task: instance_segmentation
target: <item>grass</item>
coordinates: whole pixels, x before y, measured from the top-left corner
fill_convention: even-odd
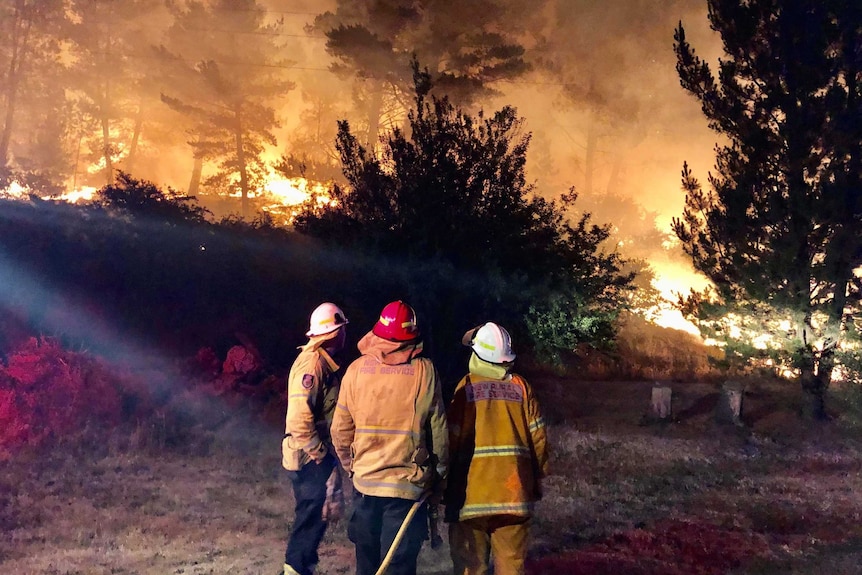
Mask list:
[[[720,426],[712,419],[711,400],[720,388],[714,384],[674,383],[674,419],[672,423],[644,425],[642,415],[649,405],[650,382],[588,382],[549,377],[532,378],[548,415],[553,450],[552,467],[534,523],[530,552],[530,573],[697,575],[853,574],[862,571],[862,455],[854,417],[858,396],[836,394],[834,420],[823,424],[799,420],[795,387],[765,381],[748,387],[743,410],[743,426]],[[0,464],[0,573],[69,575],[134,574],[277,574],[281,566],[285,539],[292,517],[292,496],[279,464],[280,429],[250,421],[231,421],[216,429],[201,430],[184,445],[173,445],[144,424],[108,437],[83,436],[47,451],[22,454]],[[353,573],[353,551],[342,522],[329,530],[321,548],[320,574]],[[448,550],[423,549],[419,573],[439,575],[450,572]]]

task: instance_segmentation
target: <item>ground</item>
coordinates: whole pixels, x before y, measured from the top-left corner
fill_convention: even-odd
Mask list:
[[[718,425],[713,416],[722,389],[717,383],[663,382],[673,388],[673,413],[669,421],[657,422],[648,418],[652,382],[589,382],[549,376],[532,376],[549,422],[553,449],[552,470],[534,522],[529,564],[529,574],[592,574],[672,575],[862,573],[862,452],[845,405],[835,407],[829,422],[811,422],[799,419],[799,395],[794,387],[770,381],[747,385],[740,425]],[[291,492],[279,467],[280,430],[251,421],[229,420],[203,441],[189,441],[185,446],[153,445],[145,440],[149,423],[142,423],[136,436],[109,435],[47,453],[23,454],[0,465],[0,528],[7,536],[0,540],[0,573],[31,574],[250,574],[274,575],[279,572],[292,506]],[[321,548],[320,574],[353,573],[353,552],[342,522],[330,529]],[[426,575],[450,573],[447,546],[437,550],[423,549],[419,573]]]

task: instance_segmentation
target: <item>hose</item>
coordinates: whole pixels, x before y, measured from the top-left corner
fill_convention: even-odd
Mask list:
[[[384,575],[389,566],[400,543],[415,514],[431,493],[429,490],[422,494],[419,500],[415,501],[409,510],[398,531],[388,551],[375,575]]]

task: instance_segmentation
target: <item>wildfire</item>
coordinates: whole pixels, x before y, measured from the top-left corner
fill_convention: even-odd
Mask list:
[[[98,189],[94,187],[81,187],[76,189],[59,194],[44,197],[43,199],[48,200],[60,201],[74,204],[91,202],[94,198]],[[0,197],[22,200],[28,199],[34,192],[28,187],[16,181],[12,181],[6,189],[0,189]]]
[[[312,182],[300,176],[287,179],[271,179],[265,185],[261,193],[261,197],[274,200],[272,206],[294,206],[305,202],[311,198],[316,198],[319,205],[330,205],[332,201],[328,192],[328,184],[319,182]]]
[[[653,318],[654,323],[663,327],[676,329],[687,332],[700,337],[700,333],[697,327],[691,322],[685,319],[682,314],[674,305],[678,298],[679,294],[687,293],[690,289],[702,289],[707,286],[708,280],[686,267],[680,262],[668,260],[651,262],[651,266],[656,270],[656,276],[652,282],[652,286],[661,294],[664,302],[647,311],[648,315]]]
[[[297,212],[297,207],[310,199],[315,199],[318,206],[333,205],[334,201],[328,194],[329,184],[318,182],[312,182],[300,176],[286,179],[270,178],[257,195],[262,201],[261,209],[274,217],[281,224],[290,224]]]
[[[16,199],[25,199],[29,196],[30,190],[16,181],[12,181],[6,189],[0,189],[0,197]]]
[[[48,199],[63,201],[75,204],[92,202],[96,195],[98,189],[94,187],[82,187],[56,196],[52,196]]]

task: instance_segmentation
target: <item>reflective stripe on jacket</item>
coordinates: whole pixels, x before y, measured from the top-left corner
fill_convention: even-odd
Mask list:
[[[431,361],[418,355],[421,351],[421,344],[391,342],[369,333],[358,343],[359,350],[363,355],[349,365],[344,374],[331,430],[333,443],[342,465],[352,476],[354,488],[365,495],[418,500],[424,491],[446,476],[448,460],[448,435],[445,412],[438,375]],[[414,462],[416,455],[424,452],[431,456],[424,466]]]
[[[305,345],[293,365],[288,376],[287,407],[285,426],[285,435],[282,445],[282,465],[286,470],[296,471],[313,459],[319,461],[326,455],[330,439],[329,426],[338,396],[339,383],[335,373],[339,367],[322,347],[314,345]]]
[[[537,401],[529,384],[519,375],[511,374],[498,379],[471,373],[458,382],[448,413],[451,452],[450,471],[445,498],[447,520],[454,521],[493,515],[531,516],[534,502],[541,498],[541,480],[547,473],[548,458],[546,430]]]

